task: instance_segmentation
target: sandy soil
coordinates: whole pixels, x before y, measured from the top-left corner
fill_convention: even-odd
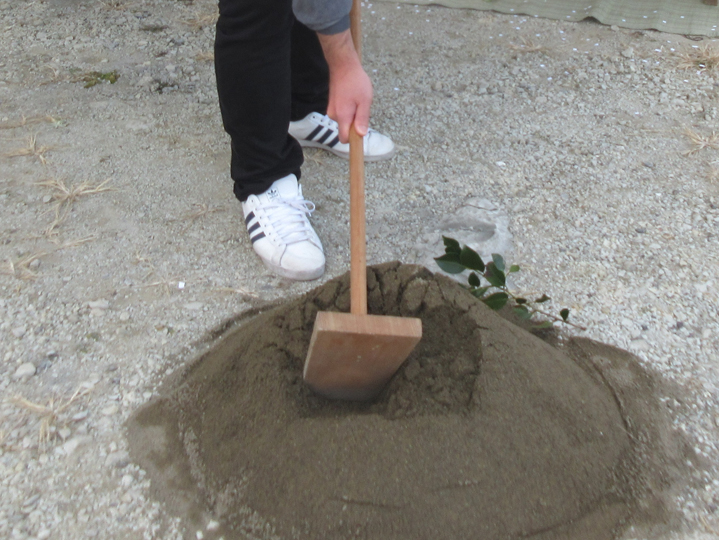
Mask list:
[[[228,177],[228,140],[221,128],[212,75],[212,2],[171,0],[0,2],[0,361],[0,484],[0,536],[14,538],[177,538],[182,525],[151,498],[146,473],[129,461],[123,421],[155,395],[162,380],[196,352],[196,343],[225,320],[253,306],[296,297],[314,285],[287,282],[268,273],[251,251]],[[400,150],[392,162],[367,165],[369,261],[414,260],[443,233],[439,224],[469,199],[483,196],[505,210],[514,239],[510,260],[523,266],[515,285],[528,293],[547,293],[588,329],[585,335],[629,350],[684,392],[684,400],[664,399],[676,429],[686,434],[701,465],[691,472],[693,483],[673,500],[684,521],[676,538],[711,538],[719,526],[719,485],[717,439],[719,300],[717,144],[713,137],[719,110],[716,73],[678,68],[682,54],[706,44],[680,36],[466,11],[381,3],[365,6],[365,63],[375,82],[374,127],[392,136]],[[319,206],[312,219],[328,254],[327,279],[345,272],[348,262],[346,161],[309,151],[303,175],[305,195]]]

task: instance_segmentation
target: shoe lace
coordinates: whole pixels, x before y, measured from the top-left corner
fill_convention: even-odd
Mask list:
[[[294,199],[280,199],[275,202],[263,205],[266,214],[271,225],[282,242],[289,244],[312,240],[312,234],[313,230],[308,220],[315,208],[315,203],[301,198]]]
[[[326,115],[322,115],[319,121],[321,125],[325,125],[325,126],[335,130],[338,130],[338,123],[328,116]]]

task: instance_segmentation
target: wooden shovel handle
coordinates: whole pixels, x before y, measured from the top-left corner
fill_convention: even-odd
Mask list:
[[[365,201],[364,172],[364,157],[363,138],[359,136],[353,124],[350,130],[350,220],[351,253],[350,288],[351,300],[351,314],[367,315],[366,253]],[[361,60],[361,15],[360,0],[354,0],[350,16],[351,33],[356,51]]]

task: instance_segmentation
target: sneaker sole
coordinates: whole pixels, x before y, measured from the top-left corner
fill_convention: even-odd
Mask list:
[[[319,148],[334,154],[344,159],[349,160],[349,152],[344,152],[328,147],[321,143],[299,139],[298,141],[302,147],[306,147]],[[365,162],[376,162],[391,159],[395,153],[395,147],[389,152],[381,155],[373,156],[365,156]]]
[[[274,273],[279,276],[297,281],[311,281],[320,278],[324,273],[325,269],[325,265],[322,265],[319,269],[303,271],[293,271],[274,265],[263,259],[261,259],[265,266]]]

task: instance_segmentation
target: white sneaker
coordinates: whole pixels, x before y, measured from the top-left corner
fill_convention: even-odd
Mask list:
[[[274,182],[267,191],[259,195],[251,195],[242,205],[246,224],[254,250],[271,270],[281,276],[296,280],[311,280],[319,278],[324,273],[325,259],[321,242],[310,224],[308,217],[314,211],[315,205],[302,197],[302,191],[295,175],[291,174]]]
[[[290,122],[288,133],[299,141],[300,145],[304,147],[315,147],[323,149],[349,160],[349,145],[339,142],[339,130],[337,122],[325,115],[314,112],[307,115],[304,119],[294,122]],[[365,161],[379,161],[391,158],[395,151],[395,145],[390,138],[370,128],[364,138],[364,149]]]

